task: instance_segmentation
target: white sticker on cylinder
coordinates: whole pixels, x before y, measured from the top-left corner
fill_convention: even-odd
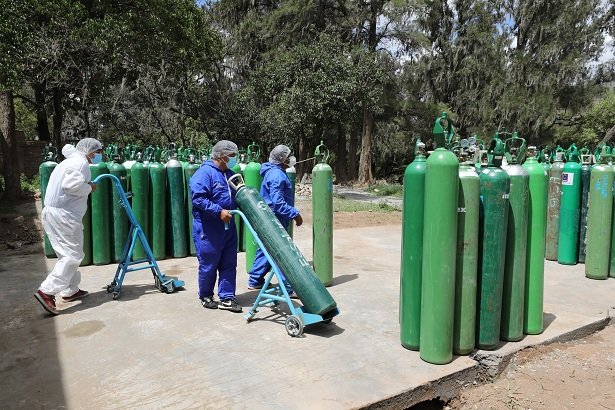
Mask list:
[[[562,177],[561,181],[562,185],[573,185],[574,173],[570,173],[564,172],[563,174],[562,172]]]

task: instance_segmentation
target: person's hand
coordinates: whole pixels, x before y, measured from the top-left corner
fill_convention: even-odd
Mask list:
[[[91,188],[91,192],[94,192],[96,190],[97,186],[98,185],[92,182],[87,183],[89,184]]]
[[[295,222],[297,227],[301,226],[303,224],[303,220],[301,215],[297,215],[294,219]]]
[[[233,216],[232,215],[229,210],[222,209],[224,210],[221,211],[220,218],[221,220],[226,223],[230,223],[231,220]]]

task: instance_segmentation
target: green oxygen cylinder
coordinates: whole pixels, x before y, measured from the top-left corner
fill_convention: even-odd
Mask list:
[[[435,122],[433,132],[438,148],[430,155],[426,162],[424,225],[422,267],[420,337],[420,356],[424,361],[435,364],[444,364],[452,362],[453,340],[457,227],[458,181],[459,163],[455,155],[444,147],[449,145],[454,134],[453,125],[444,112]]]
[[[418,139],[415,148],[415,157],[413,162],[408,165],[404,173],[403,190],[402,230],[401,253],[400,294],[399,310],[400,336],[402,346],[408,349],[418,351],[420,344],[420,324],[421,308],[423,240],[425,180],[426,161],[425,152],[425,144]]]
[[[588,148],[584,148],[580,150],[581,156],[581,202],[580,219],[579,236],[578,263],[585,263],[587,231],[588,200],[592,163],[592,156]]]
[[[581,165],[579,164],[580,156],[579,152],[575,144],[571,144],[567,152],[568,160],[564,166],[561,178],[561,198],[559,224],[559,229],[558,250],[557,254],[559,264],[572,265],[577,264],[578,256],[578,246],[581,194]]]
[[[611,241],[604,238],[611,238],[611,228],[612,218],[614,174],[612,166],[608,164],[611,154],[608,146],[603,146],[599,159],[599,163],[593,166],[591,172],[588,205],[587,235],[585,269],[585,276],[591,279],[605,279],[609,276]]]
[[[525,140],[518,137],[516,131],[511,138],[506,139],[505,143],[508,165],[504,168],[510,179],[510,190],[509,201],[504,278],[500,334],[501,340],[512,341],[519,341],[523,336],[524,307],[527,258],[528,220],[529,206],[529,172],[520,164],[524,160],[526,148]]]
[[[92,213],[91,211],[92,225],[92,257],[94,265],[103,265],[111,263],[112,259],[112,204],[111,200],[112,196],[112,187],[109,179],[105,179],[97,184],[97,188],[91,195]],[[90,165],[91,177],[93,180],[100,175],[109,173],[109,169],[104,161],[99,163]]]
[[[92,245],[92,220],[91,205],[91,195],[87,201],[87,210],[82,219],[84,244],[83,247],[84,257],[81,262],[79,266],[87,266],[93,264]]]
[[[167,179],[166,168],[161,162],[161,157],[162,153],[159,147],[150,146],[146,150],[146,156],[148,159],[149,182],[150,206],[151,247],[154,258],[158,260],[165,259],[167,254],[166,249],[167,213],[167,193],[166,189]]]
[[[237,252],[245,252],[245,240],[243,232],[244,230],[243,222],[239,214],[234,216],[235,225],[237,233],[238,241],[238,245]],[[240,150],[239,155],[239,159],[236,165],[230,169],[236,174],[244,175],[244,170],[248,162],[246,153]]]
[[[291,167],[290,165],[285,171],[290,181],[293,193],[293,200],[294,202],[296,187],[296,169],[293,163]],[[294,220],[291,220],[288,227],[287,231],[290,237],[293,238],[294,224]],[[291,155],[292,157],[292,152]]]
[[[536,147],[528,147],[528,157],[523,166],[529,173],[529,205],[528,220],[527,251],[524,308],[523,330],[525,334],[540,334],[543,329],[543,304],[544,282],[544,260],[546,244],[546,225],[548,186],[548,173],[536,159]]]
[[[123,250],[128,238],[128,233],[129,229],[126,211],[121,202],[120,195],[116,189],[112,189],[112,199],[113,237],[113,246],[112,257],[114,262],[118,262],[122,256]],[[127,191],[127,172],[125,168],[120,162],[119,149],[112,144],[107,147],[107,157],[110,161],[108,163],[109,173],[117,177],[125,192]]]
[[[332,169],[326,162],[329,158],[329,151],[322,141],[320,145],[316,147],[314,155],[316,159],[317,163],[312,170],[312,206],[313,260],[315,273],[325,286],[331,286],[333,278],[333,200],[332,175]]]
[[[190,180],[200,165],[195,162],[196,158],[196,151],[191,148],[187,148],[188,155],[188,162],[184,170],[186,193],[186,198],[187,220],[188,225],[187,230],[188,236],[189,252],[192,256],[196,255],[196,250],[193,238],[193,226],[192,203],[191,196],[189,190],[189,186]]]
[[[42,155],[44,162],[39,167],[39,172],[41,188],[41,196],[42,206],[44,207],[45,196],[48,183],[49,183],[50,176],[57,164],[55,161],[57,156],[56,150],[50,142],[49,144],[44,147]],[[56,255],[46,234],[44,234],[44,250],[47,258],[54,258]]]
[[[471,138],[467,140],[461,140],[458,154],[460,163],[459,174],[459,192],[457,209],[458,215],[455,294],[455,312],[453,338],[453,353],[460,355],[466,355],[472,352],[475,345],[477,280],[478,258],[480,189],[479,177],[473,163],[480,149],[475,143],[475,139]]]
[[[229,184],[232,188],[237,190],[236,201],[239,209],[243,212],[272,258],[285,274],[287,279],[303,304],[303,312],[321,315],[325,320],[337,314],[336,303],[330,294],[311,268],[309,264],[279,222],[273,212],[260,195],[256,188],[248,187],[243,184],[240,176],[234,176],[229,179]]]
[[[497,346],[500,335],[500,330],[504,276],[509,199],[510,179],[507,173],[500,168],[504,153],[504,145],[496,133],[489,147],[489,165],[480,173],[480,190],[482,207],[481,230],[480,261],[478,278],[477,323],[477,346],[482,349],[493,349]]]
[[[248,163],[245,167],[244,172],[245,186],[254,188],[259,192],[261,187],[262,177],[260,174],[261,165],[258,161],[260,158],[260,147],[254,143],[252,143],[247,148]],[[252,266],[258,246],[248,228],[244,225],[243,234],[246,257],[246,271],[249,272]]]
[[[135,218],[143,231],[149,243],[151,243],[150,217],[149,190],[150,185],[149,178],[149,171],[148,166],[144,164],[144,153],[138,152],[136,157],[136,161],[131,168],[132,205]],[[137,241],[133,251],[133,259],[136,260],[144,259],[146,257],[144,249],[139,241]]]
[[[546,259],[554,261],[557,260],[558,245],[559,237],[559,222],[561,202],[561,179],[564,166],[563,158],[565,153],[562,148],[558,146],[555,152],[555,159],[549,170],[549,188],[548,199],[547,222],[546,247]]]
[[[188,236],[187,228],[185,192],[184,186],[185,182],[182,164],[178,160],[175,144],[170,143],[168,150],[171,159],[166,163],[169,211],[169,215],[171,223],[170,236],[171,250],[171,255],[176,258],[180,257],[184,257],[188,255],[188,244],[187,240]]]
[[[612,212],[611,240],[610,256],[609,277],[615,277],[615,218]],[[615,154],[615,148],[609,147],[611,154],[610,158],[609,165],[611,165],[611,169],[615,172],[615,163],[613,160],[613,154]],[[613,193],[614,197],[613,205],[615,209],[615,181],[614,184],[614,189]]]
[[[132,166],[136,163],[137,152],[139,151],[137,146],[133,144],[129,144],[124,147],[123,151],[124,157],[124,162],[121,164],[126,168],[127,186],[128,190],[132,191],[132,187],[130,179],[131,179],[131,170]]]

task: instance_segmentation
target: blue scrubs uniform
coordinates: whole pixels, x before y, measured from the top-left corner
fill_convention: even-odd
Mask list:
[[[235,299],[236,286],[237,246],[237,235],[233,218],[227,230],[220,216],[222,209],[232,210],[236,208],[235,193],[228,184],[227,179],[234,174],[231,170],[222,171],[212,160],[208,160],[197,170],[190,180],[190,193],[193,206],[193,238],[199,263],[198,272],[199,298],[212,297],[214,293],[214,286],[218,275],[218,295],[221,300]]]
[[[291,221],[299,215],[299,211],[294,206],[294,196],[291,183],[286,173],[280,164],[275,164],[268,162],[261,165],[260,173],[263,178],[260,190],[260,194],[276,216],[284,228],[287,229]],[[264,276],[270,271],[271,267],[261,249],[258,248],[249,276],[248,285],[251,287],[264,285]]]

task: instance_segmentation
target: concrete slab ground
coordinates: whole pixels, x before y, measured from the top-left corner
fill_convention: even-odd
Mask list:
[[[31,295],[55,262],[38,255],[3,256],[0,266],[0,307],[3,313],[0,323],[0,395],[3,408],[25,408],[114,409],[121,408],[341,409],[365,407],[403,408],[436,397],[447,399],[455,395],[461,385],[492,375],[512,353],[524,347],[578,336],[607,325],[614,300],[615,280],[595,281],[584,278],[582,265],[568,267],[546,262],[545,333],[526,337],[520,342],[503,344],[494,352],[475,352],[473,357],[458,357],[449,365],[437,366],[424,363],[417,352],[406,350],[399,343],[398,318],[400,226],[380,226],[335,230],[335,280],[329,289],[342,312],[332,323],[309,326],[301,338],[289,338],[284,327],[284,316],[267,308],[260,310],[253,322],[247,323],[240,314],[202,308],[196,297],[196,258],[190,257],[159,262],[165,274],[178,276],[186,282],[185,290],[168,296],[154,289],[152,275],[144,271],[128,273],[119,299],[114,301],[104,288],[114,276],[115,265],[84,267],[82,287],[92,294],[82,301],[61,305],[62,315],[48,317]],[[257,293],[246,289],[245,257],[239,254],[237,299],[247,310]],[[311,227],[306,225],[294,230],[299,249],[311,260]]]

